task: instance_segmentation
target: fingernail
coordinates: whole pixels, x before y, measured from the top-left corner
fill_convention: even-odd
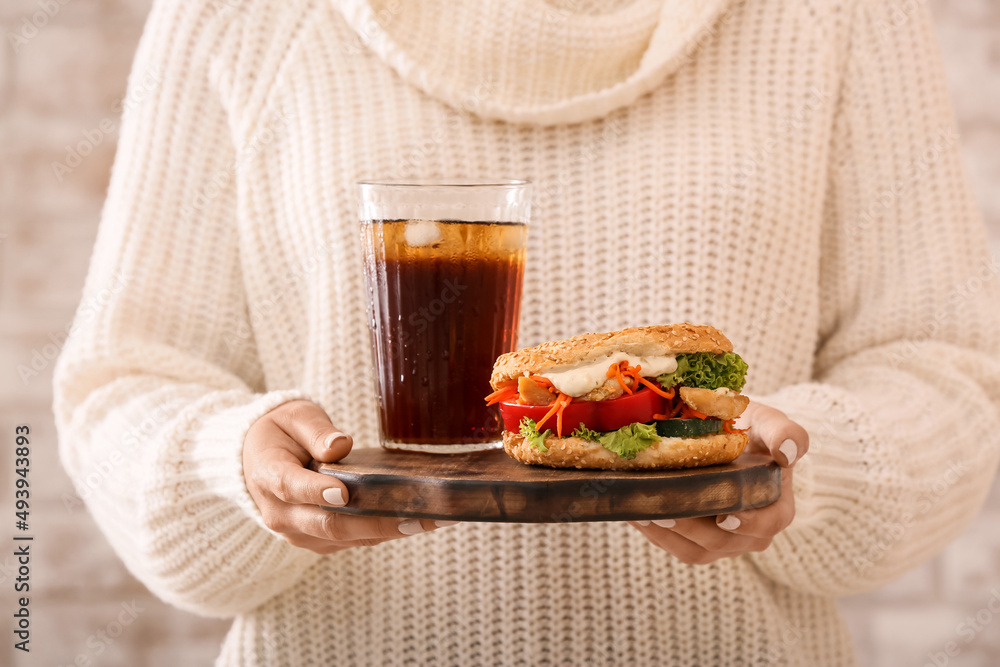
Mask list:
[[[791,465],[797,457],[797,444],[791,439],[786,439],[778,448],[781,453],[786,457],[788,465]]]
[[[334,487],[323,490],[322,494],[323,498],[329,505],[338,507],[346,505],[346,503],[343,498],[342,488],[337,487]]]
[[[653,520],[652,523],[660,527],[667,528],[672,528],[676,526],[676,521],[672,519],[662,519],[660,520]]]
[[[444,520],[435,520],[435,525],[438,527],[446,527],[458,524],[458,521]]]
[[[718,527],[727,530],[734,530],[740,526],[741,522],[737,516],[733,515],[729,515],[722,521],[717,523]]]
[[[640,526],[644,527],[650,525],[650,521],[648,520],[639,520],[635,522]]]
[[[326,438],[325,443],[326,448],[329,449],[333,447],[340,440],[346,440],[347,436],[341,432],[336,432],[331,434]]]
[[[413,535],[425,532],[419,520],[413,519],[408,519],[399,523],[398,528],[399,532],[405,535]]]

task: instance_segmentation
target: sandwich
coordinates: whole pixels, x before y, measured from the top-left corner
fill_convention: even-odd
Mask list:
[[[486,397],[488,405],[498,405],[504,426],[503,442],[506,453],[520,462],[547,466],[623,470],[697,467],[730,462],[741,454],[749,441],[746,433],[734,427],[734,423],[750,402],[742,394],[748,365],[734,352],[730,341],[714,327],[685,324],[635,327],[608,333],[589,333],[501,355],[495,362],[490,382],[493,392]]]

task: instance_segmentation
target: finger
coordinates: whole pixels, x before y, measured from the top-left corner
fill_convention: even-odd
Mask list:
[[[751,404],[754,408],[747,417],[749,424],[749,451],[768,452],[781,467],[790,467],[809,450],[809,434],[803,427],[787,417],[784,413],[774,408],[760,404]]]
[[[773,503],[761,508],[746,510],[716,517],[716,523],[719,528],[730,533],[760,538],[772,538],[791,524],[795,514],[794,496],[792,490],[792,468],[782,471],[782,486],[780,498]]]
[[[329,511],[321,508],[304,505],[289,506],[286,519],[289,523],[289,528],[311,536],[339,542],[356,542],[397,539],[435,530],[440,527],[434,520],[391,517],[364,517]]]
[[[682,562],[688,564],[706,564],[725,556],[723,553],[712,553],[683,536],[676,533],[669,529],[645,522],[628,522],[633,526],[655,545],[678,558]]]
[[[344,458],[350,451],[354,442],[350,435],[343,432],[332,424],[326,412],[314,403],[305,400],[288,403],[283,410],[275,411],[274,420],[278,427],[306,450],[315,460],[330,463]]]
[[[385,540],[371,540],[370,543],[358,543],[336,542],[299,533],[286,533],[281,536],[290,544],[297,547],[307,549],[316,553],[325,555],[356,546],[373,546]]]
[[[325,505],[333,507],[343,507],[349,500],[349,493],[345,484],[334,477],[305,469],[301,461],[289,450],[279,447],[274,447],[261,452],[259,462],[253,472],[254,479],[259,482],[267,492],[283,503],[294,504]]]
[[[352,541],[333,541],[328,539],[316,537],[300,533],[285,533],[281,536],[290,544],[297,547],[307,549],[316,553],[325,555],[360,546],[369,547],[388,541],[390,539],[370,538]],[[439,528],[442,524],[458,523],[438,521]]]
[[[659,527],[659,531],[669,531],[683,537],[707,551],[727,554],[744,553],[749,550],[753,545],[754,538],[724,530],[717,525],[714,517],[702,517],[698,518],[677,520],[673,528],[667,529]]]

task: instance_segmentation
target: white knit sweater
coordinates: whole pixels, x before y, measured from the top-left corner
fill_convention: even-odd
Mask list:
[[[219,665],[527,664],[842,665],[853,663],[851,643],[832,598],[881,586],[936,553],[970,521],[991,482],[1000,449],[1000,289],[962,166],[932,28],[922,4],[851,0],[636,0],[632,3],[525,0],[245,0],[241,2],[157,1],[136,58],[131,85],[144,93],[128,110],[83,304],[55,376],[62,459],[109,541],[133,573],[163,600],[200,614],[235,617]],[[795,467],[796,521],[765,552],[703,566],[683,565],[624,523],[517,525],[474,523],[324,557],[290,546],[265,528],[244,484],[240,445],[252,421],[291,397],[310,396],[362,447],[377,444],[354,184],[360,177],[528,177],[538,184],[527,262],[520,345],[631,325],[692,321],[721,327],[750,365],[749,394],[781,409],[810,430],[812,452]]]

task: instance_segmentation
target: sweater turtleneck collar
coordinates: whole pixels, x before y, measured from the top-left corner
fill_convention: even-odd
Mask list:
[[[658,85],[690,57],[732,0],[332,0],[365,44],[405,80],[445,103],[490,119],[547,125],[580,122],[600,117],[629,104]]]

